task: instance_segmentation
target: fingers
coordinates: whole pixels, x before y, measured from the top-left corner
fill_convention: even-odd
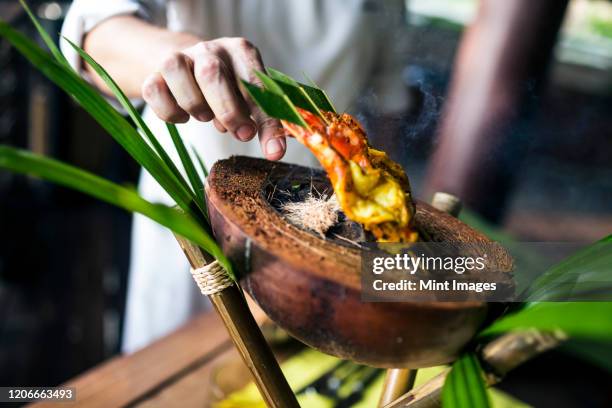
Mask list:
[[[142,87],[142,94],[144,99],[149,105],[158,117],[167,122],[176,123],[182,123],[187,122],[189,118],[189,114],[180,107],[172,95],[162,76],[158,73],[154,73],[145,80]]]
[[[278,160],[282,158],[286,151],[285,131],[277,120],[268,117],[266,118],[261,118],[255,122],[258,122],[258,134],[261,147],[266,158],[270,160]]]
[[[216,129],[221,133],[226,133],[227,131],[227,129],[215,118],[214,120],[213,118],[213,123]]]
[[[253,101],[244,89],[240,88],[240,92],[246,102],[251,114],[257,126],[260,144],[265,157],[271,160],[279,160],[285,154],[286,148],[286,141],[284,137],[285,133],[280,122],[266,115]],[[231,38],[224,41],[232,43],[226,47],[234,71],[238,77],[246,80],[259,86],[262,86],[261,82],[255,74],[255,70],[264,71],[264,66],[259,51],[249,42],[243,38]]]
[[[250,117],[248,108],[238,89],[235,76],[230,66],[226,64],[222,57],[222,50],[215,44],[203,44],[192,49],[190,53],[194,66],[193,70],[195,79],[213,113],[218,124],[233,133],[239,140],[246,141],[250,140],[255,136],[256,130],[255,124]]]
[[[239,78],[262,86],[254,70],[263,70],[263,64],[257,48],[243,38],[223,38],[217,40],[202,42],[194,46],[172,55],[165,60],[159,72],[152,75],[144,82],[142,92],[145,100],[162,120],[177,123],[186,122],[191,116],[200,121],[212,121],[216,129],[223,133],[229,131],[241,141],[251,140],[257,132],[263,153],[268,159],[277,160],[283,156],[286,150],[285,133],[279,121],[269,117],[254,103],[239,83]]]
[[[213,119],[214,115],[203,95],[193,74],[193,69],[191,60],[185,55],[181,53],[175,53],[167,59],[162,65],[161,74],[172,94],[177,104],[186,112],[198,120],[203,121],[209,121]]]

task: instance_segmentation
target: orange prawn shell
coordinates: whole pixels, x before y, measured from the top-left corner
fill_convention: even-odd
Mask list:
[[[345,113],[340,115],[330,112],[322,112],[325,120],[308,111],[297,108],[310,129],[282,120],[283,125],[287,131],[314,154],[328,175],[340,205],[347,217],[363,224],[365,229],[373,233],[378,241],[399,242],[413,242],[417,240],[417,233],[411,228],[414,211],[408,179],[400,166],[389,159],[385,153],[374,149],[369,146],[366,134],[361,125],[350,115]],[[354,177],[361,183],[355,186]],[[378,187],[379,192],[372,197]]]

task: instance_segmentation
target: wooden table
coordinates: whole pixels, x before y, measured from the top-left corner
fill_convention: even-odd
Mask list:
[[[134,354],[114,357],[64,384],[76,388],[76,402],[62,403],[36,403],[29,406],[37,408],[47,407],[51,408],[66,407],[94,407],[107,408],[127,406],[150,407],[206,407],[210,405],[211,394],[210,377],[212,370],[221,360],[237,356],[230,339],[221,321],[214,312],[200,315],[178,330]],[[263,312],[255,310],[255,317],[260,322],[265,319]]]

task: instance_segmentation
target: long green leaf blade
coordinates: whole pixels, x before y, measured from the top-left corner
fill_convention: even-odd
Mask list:
[[[268,73],[273,79],[283,81],[289,84],[300,87],[305,91],[320,110],[328,111],[337,113],[331,101],[326,92],[321,89],[315,84],[313,80],[304,73],[305,78],[310,82],[310,85],[304,84],[299,82],[287,75],[279,71],[272,68],[267,68]]]
[[[471,352],[460,357],[453,365],[445,381],[442,392],[442,406],[445,408],[462,408],[466,407],[475,408],[488,408],[490,405],[481,369],[477,359]]]
[[[93,87],[77,75],[74,71],[52,59],[48,54],[43,51],[32,41],[14,29],[4,22],[0,21],[0,35],[8,40],[27,59],[41,72],[75,99],[130,155],[154,177],[183,210],[189,213],[193,213],[193,198],[187,191],[176,183],[176,179],[169,171],[161,160],[128,121],[117,112]]]
[[[282,82],[278,83],[273,79],[261,71],[255,70],[256,75],[262,82],[264,88],[279,95],[284,95],[286,94],[281,86]],[[293,100],[291,101],[295,104]]]
[[[584,300],[596,300],[600,298],[609,299],[612,291],[612,234],[580,250],[551,268],[538,278],[530,287],[527,300],[538,301],[573,300],[577,301]]]
[[[208,177],[209,173],[204,161],[197,151],[192,145],[191,147],[192,151],[198,162],[204,176],[206,178]]]
[[[337,113],[330,99],[326,93],[322,90],[318,88],[307,85],[302,83],[298,83],[300,87],[310,98],[320,110],[332,112]]]
[[[480,337],[512,331],[520,331],[534,328],[545,331],[561,330],[571,337],[599,340],[612,340],[612,302],[543,302],[529,305],[519,311],[500,318],[484,329],[479,335]]]
[[[199,202],[205,205],[204,196],[204,186],[202,181],[186,148],[175,124],[167,123],[166,125],[173,142],[181,161],[189,180]]]
[[[231,266],[214,239],[190,216],[175,209],[159,204],[153,204],[142,198],[134,191],[118,185],[88,172],[55,160],[36,155],[26,151],[6,146],[0,146],[0,167],[14,172],[33,175],[44,179],[79,191],[131,212],[136,212],[144,215],[199,245],[206,251],[213,256],[231,273]]]
[[[19,0],[20,4],[26,12],[29,18],[35,27],[44,42],[58,63],[62,64],[68,67],[69,65],[65,57],[58,48],[53,40],[41,25],[37,18],[34,15],[27,3],[23,0]]]
[[[127,112],[134,122],[143,132],[157,153],[184,190],[191,194],[191,190],[180,172],[160,143],[131,102],[113,79],[103,67],[81,48],[68,39],[64,38],[75,50],[94,70],[104,81],[116,98]],[[203,205],[196,192],[195,197],[192,197],[200,211],[204,212]]]
[[[268,67],[267,66],[266,71],[270,78],[290,85],[297,86],[298,86],[298,82],[294,79],[288,75],[285,74],[280,71],[273,68]]]

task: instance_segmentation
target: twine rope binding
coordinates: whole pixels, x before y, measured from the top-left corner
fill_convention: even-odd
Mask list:
[[[221,265],[216,260],[202,267],[191,269],[191,273],[195,281],[200,289],[201,293],[208,296],[219,292],[232,285],[233,282]]]

